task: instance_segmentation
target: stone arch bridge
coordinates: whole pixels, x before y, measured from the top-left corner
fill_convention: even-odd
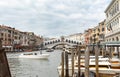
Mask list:
[[[81,42],[79,41],[66,39],[56,39],[54,40],[46,41],[43,43],[45,48],[50,48],[50,49],[55,47],[59,45],[64,45],[62,44],[70,46],[77,45],[81,45]]]

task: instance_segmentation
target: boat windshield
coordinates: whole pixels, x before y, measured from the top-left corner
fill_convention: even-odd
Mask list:
[[[33,53],[26,53],[23,55],[33,55]]]

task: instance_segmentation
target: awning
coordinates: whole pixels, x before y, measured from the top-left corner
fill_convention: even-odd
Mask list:
[[[12,46],[1,46],[4,48],[12,48]]]

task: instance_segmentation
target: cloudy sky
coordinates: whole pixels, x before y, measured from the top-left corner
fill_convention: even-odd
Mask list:
[[[24,31],[29,31],[33,32],[38,35],[41,35],[47,37],[54,37],[59,36],[72,34],[77,33],[84,32],[84,30],[97,25],[97,24],[105,19],[105,15],[104,12],[106,8],[111,1],[112,0],[0,0],[0,24],[2,24],[13,27],[19,30]]]

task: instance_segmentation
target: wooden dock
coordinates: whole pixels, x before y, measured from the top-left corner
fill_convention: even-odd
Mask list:
[[[78,46],[71,48],[71,55],[70,55],[64,51],[63,50],[62,56],[62,60],[61,58],[62,62],[62,75],[59,76],[62,77],[82,77],[80,76],[85,77],[91,77],[90,74],[91,74],[91,70],[94,76],[91,76],[94,77],[120,77],[120,68],[117,67],[117,69],[112,67],[112,66],[106,64],[105,66],[109,66],[111,68],[108,68],[108,67],[104,70],[102,69],[100,64],[99,63],[99,58],[100,54],[103,58],[107,58],[105,57],[108,56],[108,59],[110,60],[114,57],[113,54],[112,48],[117,46],[118,52],[118,60],[120,56],[119,55],[119,49],[120,45],[118,46],[119,45],[112,46],[108,45],[107,47],[109,48],[109,51],[106,50],[106,46],[101,49],[101,45],[96,45],[94,46],[95,48],[94,47],[95,51],[95,55],[93,55],[95,60],[95,65],[91,67],[91,64],[88,63],[90,63],[89,59],[90,61],[90,55],[91,55],[90,51],[92,51],[91,45],[86,46],[86,49],[85,54],[80,54],[82,53],[80,52],[81,50],[82,45],[80,46]],[[81,63],[82,58],[80,58],[84,55],[85,57],[84,56],[85,64],[83,68],[82,64],[84,63]],[[68,59],[68,55],[71,56],[71,60]],[[107,71],[109,72],[106,73],[104,72],[105,70]],[[76,65],[76,61],[77,60],[77,67]],[[77,55],[77,59],[76,59],[76,55]],[[93,67],[95,68],[93,71]],[[108,62],[110,61],[107,62],[110,64],[112,64]],[[110,52],[109,53],[109,54],[106,53]],[[61,67],[57,68],[60,69],[60,68]],[[102,70],[103,70],[103,72],[102,74]],[[71,62],[71,66],[70,64]],[[63,64],[64,63],[66,64]]]

